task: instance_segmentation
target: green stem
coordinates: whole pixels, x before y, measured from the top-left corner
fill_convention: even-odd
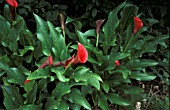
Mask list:
[[[62,33],[63,31],[64,42],[65,40],[65,31],[63,29]]]
[[[65,69],[63,73],[63,76],[65,74],[68,69],[71,65],[71,62],[70,62]]]
[[[127,44],[123,52],[127,52],[125,51],[128,49],[129,45],[131,42],[133,38],[134,34],[133,34]]]
[[[96,47],[98,47],[98,43],[99,37],[99,33],[97,33],[97,38],[96,43]]]
[[[94,106],[96,105],[95,100],[93,94],[91,94],[92,99]]]

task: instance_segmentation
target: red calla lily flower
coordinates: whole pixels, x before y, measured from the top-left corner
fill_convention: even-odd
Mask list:
[[[30,82],[30,80],[26,79],[28,80],[25,80],[24,84],[26,84]]]
[[[83,63],[85,63],[87,61],[88,57],[88,53],[85,47],[80,43],[78,43],[78,49],[76,57],[71,61],[72,64]]]
[[[48,57],[44,63],[39,67],[39,69],[42,68],[44,68],[49,65],[52,66],[53,64],[53,60],[51,55],[49,56]]]
[[[138,33],[138,31],[142,26],[143,28],[143,23],[138,17],[134,17],[134,31],[133,29],[134,35],[137,31]]]
[[[74,55],[70,58],[66,60],[61,62],[57,62],[52,65],[55,67],[64,66],[65,69],[69,64],[73,65],[79,63],[85,63],[87,61],[88,57],[88,53],[85,47],[80,43],[78,43],[78,49],[76,57],[74,57]]]
[[[16,0],[5,0],[7,3],[13,7],[16,7],[14,8],[18,7],[18,4]]]
[[[115,63],[116,66],[120,66],[120,64],[119,60],[116,60]]]

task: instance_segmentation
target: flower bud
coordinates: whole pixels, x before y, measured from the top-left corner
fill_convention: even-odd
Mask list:
[[[101,20],[97,20],[96,23],[96,34],[99,34],[100,28],[103,23],[105,20],[106,19],[99,19]]]
[[[115,63],[116,66],[120,66],[120,64],[119,60],[116,60]]]
[[[61,26],[62,31],[66,30],[65,29],[65,18],[64,14],[59,14],[59,19]]]

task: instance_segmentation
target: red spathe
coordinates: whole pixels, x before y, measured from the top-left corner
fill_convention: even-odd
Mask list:
[[[7,3],[13,7],[16,7],[14,8],[18,7],[18,4],[16,0],[5,0]]]
[[[133,30],[135,35],[136,31],[137,33],[138,31],[142,26],[143,28],[143,23],[138,17],[134,17],[134,30]]]
[[[80,43],[78,43],[78,49],[76,57],[73,59],[71,63],[74,64],[81,63],[85,63],[87,61],[88,57],[88,53],[85,47]]]

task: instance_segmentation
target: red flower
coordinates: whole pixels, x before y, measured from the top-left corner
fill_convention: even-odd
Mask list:
[[[120,66],[120,64],[119,60],[116,60],[115,63],[116,66]]]
[[[13,7],[16,7],[14,8],[18,7],[18,4],[16,0],[5,0],[7,3]]]
[[[138,31],[142,26],[143,28],[143,23],[138,17],[134,17],[134,30],[133,30],[135,35],[136,31],[137,33]]]
[[[88,57],[88,53],[85,47],[80,43],[78,43],[78,49],[76,57],[71,61],[72,64],[83,63],[85,63],[87,61]]]
[[[31,81],[27,79],[28,80],[25,80],[24,84],[26,84]]]
[[[52,65],[55,67],[64,66],[65,69],[69,64],[73,65],[79,63],[85,63],[87,61],[88,57],[88,53],[85,47],[80,43],[78,43],[78,49],[76,57],[74,57],[74,55],[70,58],[66,60],[61,62],[57,62]]]
[[[44,63],[39,67],[39,69],[42,68],[44,68],[49,65],[52,66],[53,64],[53,60],[51,55],[49,56],[48,57]]]

